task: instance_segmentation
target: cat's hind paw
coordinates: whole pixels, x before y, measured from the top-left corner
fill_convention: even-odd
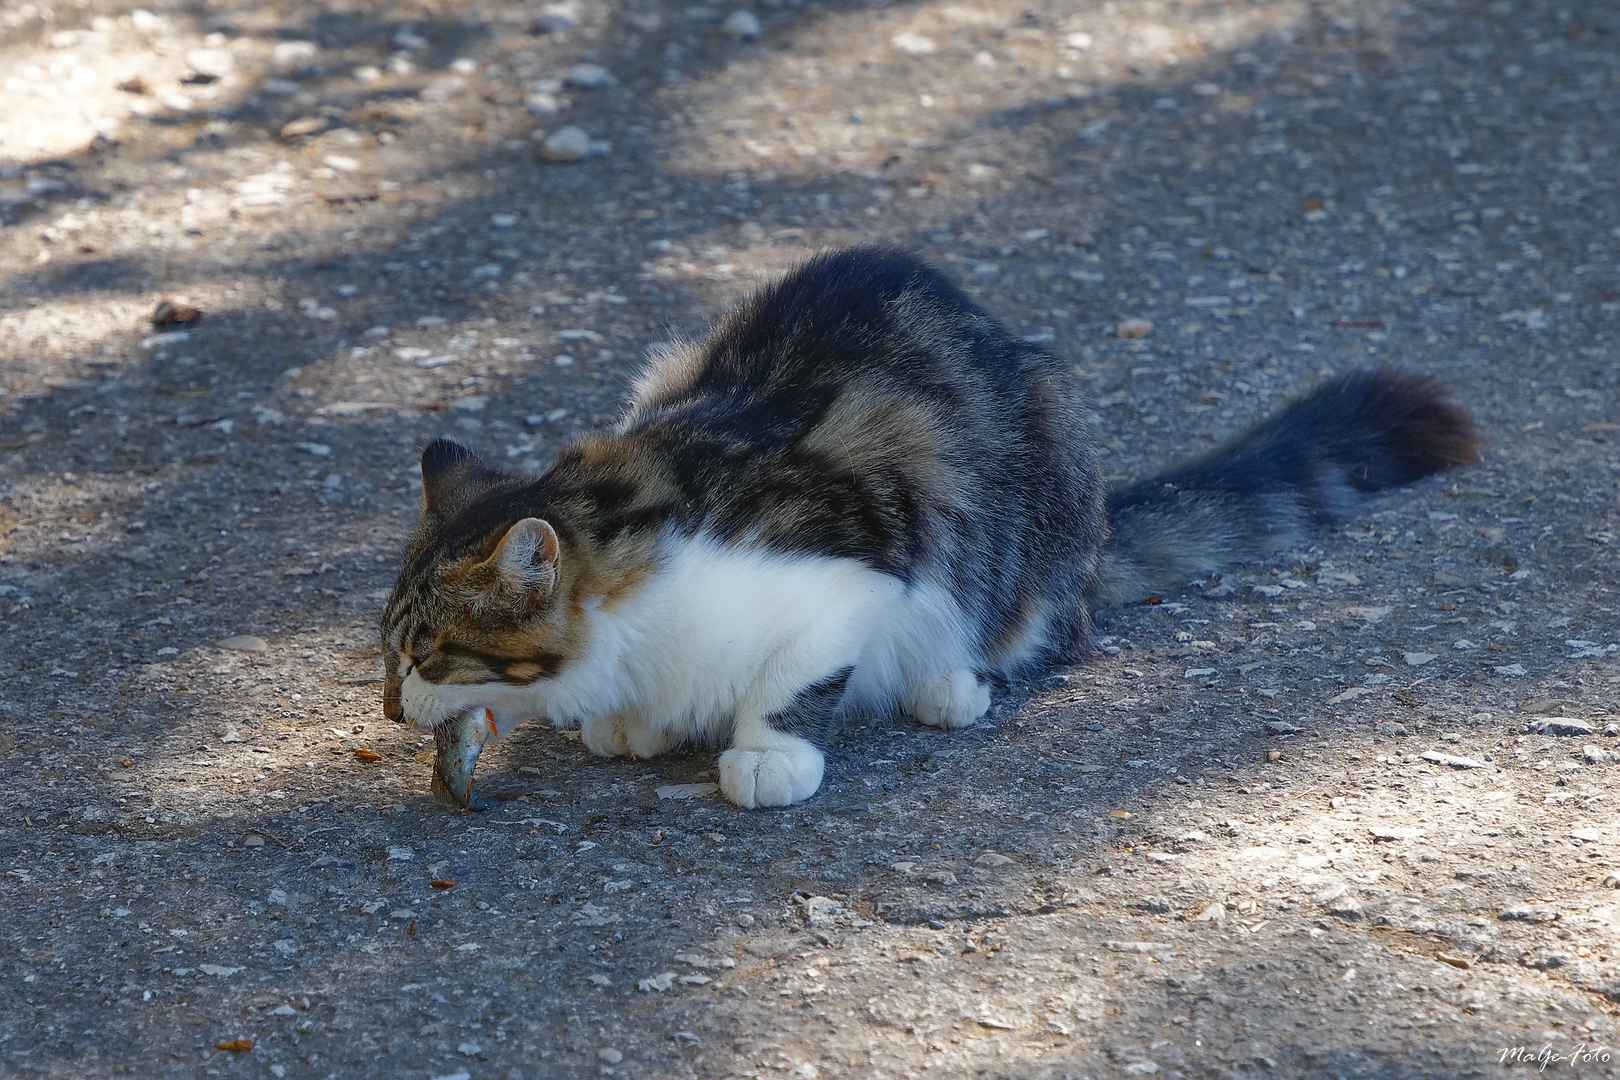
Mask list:
[[[719,758],[719,785],[726,798],[744,809],[786,806],[806,800],[818,790],[823,776],[824,760],[822,753],[807,742],[793,740],[803,744],[799,747],[760,750],[728,749]]]
[[[581,742],[593,753],[603,757],[634,756],[628,735],[626,718],[618,713],[602,717],[592,717],[581,724]]]
[[[962,728],[974,723],[987,713],[990,702],[989,691],[969,669],[959,668],[939,673],[913,689],[909,712],[919,723],[946,729]]]
[[[665,730],[647,724],[633,715],[619,713],[587,720],[581,727],[581,740],[592,753],[607,757],[620,756],[644,759],[656,756],[670,749],[678,740]]]

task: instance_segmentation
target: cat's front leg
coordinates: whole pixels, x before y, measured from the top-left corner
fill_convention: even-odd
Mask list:
[[[989,689],[967,668],[960,668],[936,673],[911,688],[907,711],[920,723],[946,729],[966,727],[981,719],[988,711],[990,700]]]
[[[601,756],[623,756],[637,758],[650,758],[667,751],[678,741],[671,733],[648,724],[639,717],[626,712],[616,712],[603,716],[588,718],[581,726],[581,740],[590,751]]]
[[[789,705],[768,716],[738,715],[731,746],[719,759],[719,783],[723,794],[733,803],[747,809],[785,806],[804,801],[818,790],[824,773],[824,755],[812,739],[819,741],[841,701],[852,669],[846,668],[800,691]]]

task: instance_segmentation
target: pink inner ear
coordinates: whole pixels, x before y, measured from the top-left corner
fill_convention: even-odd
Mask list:
[[[554,565],[559,562],[559,541],[556,533],[548,523],[540,521],[538,526],[541,534],[539,548],[536,554],[541,561]]]

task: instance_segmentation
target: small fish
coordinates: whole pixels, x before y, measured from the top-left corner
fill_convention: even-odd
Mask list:
[[[435,727],[436,753],[432,791],[444,801],[466,812],[487,810],[499,805],[498,800],[473,795],[473,774],[484,742],[498,735],[492,712],[487,708],[480,707],[461,714]]]

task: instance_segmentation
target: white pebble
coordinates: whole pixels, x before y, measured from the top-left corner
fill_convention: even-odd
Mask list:
[[[516,224],[518,220],[517,216],[509,213],[498,213],[491,216],[491,224],[498,229],[505,229],[510,228]]]
[[[743,40],[755,40],[762,35],[762,26],[756,15],[750,11],[743,9],[735,11],[725,19],[721,27],[722,32]]]
[[[272,52],[271,65],[278,71],[286,72],[306,70],[315,66],[318,54],[316,43],[309,41],[287,41],[276,44]]]
[[[1077,51],[1083,51],[1091,49],[1094,43],[1093,36],[1086,32],[1080,31],[1068,34],[1064,39],[1064,43],[1067,48]]]
[[[540,153],[543,160],[554,162],[570,162],[582,160],[588,155],[592,147],[590,137],[578,126],[567,126],[553,133],[544,140]]]
[[[1119,338],[1131,340],[1143,338],[1152,332],[1153,326],[1151,321],[1141,318],[1132,318],[1121,321],[1116,328],[1116,334]]]
[[[357,159],[343,155],[331,154],[323,157],[323,163],[332,169],[342,172],[350,172],[357,171],[361,166]]]
[[[442,102],[447,101],[461,94],[466,88],[465,79],[453,74],[440,76],[429,81],[418,93],[419,99],[430,102]]]
[[[565,84],[577,87],[591,89],[606,87],[613,84],[617,81],[608,69],[598,64],[582,63],[569,68],[564,78]]]
[[[536,92],[528,95],[525,102],[525,108],[531,115],[540,116],[556,115],[560,110],[561,106],[554,93]]]
[[[574,0],[567,2],[550,4],[541,9],[540,24],[548,33],[559,34],[568,32],[578,26],[580,15],[580,5]]]
[[[891,38],[890,44],[897,50],[909,56],[918,57],[931,55],[937,51],[937,45],[933,40],[923,35],[912,32],[903,32]]]
[[[574,358],[570,355],[566,354],[560,354],[554,358],[553,362],[556,367],[571,367],[575,362]]]
[[[464,412],[476,412],[481,411],[486,407],[488,398],[484,395],[471,395],[454,401],[450,406],[454,409]]]
[[[234,68],[234,58],[226,48],[200,48],[188,51],[185,56],[186,64],[198,74],[220,78],[230,73]]]
[[[325,458],[331,456],[332,450],[329,445],[316,442],[299,442],[294,444],[295,448],[302,450],[314,456]]]

